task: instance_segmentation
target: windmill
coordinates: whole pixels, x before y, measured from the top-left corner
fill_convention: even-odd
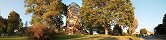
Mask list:
[[[68,33],[66,34],[70,35],[77,34],[77,32],[81,31],[80,30],[76,30],[80,28],[80,24],[79,26],[80,20],[80,19],[79,15],[80,17],[79,13],[80,15],[79,10],[80,6],[74,2],[70,3],[72,4],[69,4],[67,15],[67,26],[68,30],[67,28],[68,32],[67,30]]]

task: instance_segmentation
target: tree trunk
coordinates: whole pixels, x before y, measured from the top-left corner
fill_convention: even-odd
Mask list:
[[[105,31],[105,35],[108,35],[108,28],[106,27],[104,27]]]
[[[59,35],[60,33],[61,35],[60,30],[61,29],[59,25],[58,27]]]
[[[103,22],[104,25],[103,26],[105,30],[105,35],[108,35],[108,26],[107,22]]]
[[[130,27],[128,30],[128,34],[131,36],[132,35],[132,31]]]

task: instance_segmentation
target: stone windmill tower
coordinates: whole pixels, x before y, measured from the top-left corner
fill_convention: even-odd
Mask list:
[[[80,8],[79,5],[73,2],[70,4],[69,5],[67,15],[67,26],[68,30],[67,28],[68,32],[67,30],[68,33],[66,33],[70,35],[77,34],[75,33],[79,31],[78,30],[80,27],[80,11],[79,13]]]

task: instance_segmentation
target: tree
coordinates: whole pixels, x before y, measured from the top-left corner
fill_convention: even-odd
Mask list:
[[[108,34],[108,28],[109,30],[108,26],[109,28],[109,23],[111,19],[110,14],[112,13],[107,13],[107,11],[108,10],[102,9],[106,6],[107,2],[106,0],[83,0],[83,6],[81,8],[81,17],[82,21],[81,19],[82,27],[83,25],[86,29],[86,26],[88,28],[89,27],[93,27],[101,25],[104,25],[101,27],[104,27],[105,33],[107,36]],[[99,19],[101,20],[98,20]]]
[[[7,20],[9,19],[4,18],[2,22],[3,22],[4,26],[2,29],[2,32],[5,34],[7,34],[7,29],[8,25]]]
[[[66,4],[62,3],[62,11],[63,15],[67,16],[65,15],[67,15],[67,11],[68,7]]]
[[[132,22],[132,27],[130,27],[127,31],[129,35],[130,35],[135,32],[135,30],[138,26],[138,22],[135,16],[133,23]]]
[[[97,33],[102,34],[106,33],[104,31],[104,27],[100,26],[96,26],[98,27],[95,29],[97,29]]]
[[[51,22],[52,20],[51,19],[52,17],[61,15],[62,9],[62,5],[61,7],[62,3],[61,0],[25,0],[26,14],[33,13],[32,20],[32,24],[35,23],[37,23],[42,21]]]
[[[160,24],[156,27],[155,27],[154,31],[155,29],[155,34],[160,35],[164,35],[165,34],[164,30],[165,32],[165,27],[164,29],[163,24]]]
[[[23,23],[21,19],[20,20],[20,24],[19,22],[18,30],[21,30],[23,27]]]
[[[125,27],[127,27],[132,28],[132,24],[134,19],[134,13],[132,5],[130,0],[120,0],[122,1],[114,0],[115,1],[111,0],[83,0],[83,6],[81,8],[81,17],[82,21],[81,19],[82,27],[83,25],[86,29],[86,27],[90,27],[99,25],[103,25],[105,32],[106,36],[108,33],[108,29],[109,31],[110,24],[113,24],[110,22],[116,22],[116,24],[123,25]]]
[[[144,28],[140,30],[140,34],[147,34],[147,30]]]
[[[166,13],[163,18],[162,24],[163,22],[163,27],[166,27]]]
[[[7,31],[7,20],[5,19],[1,16],[0,17],[0,34],[3,34],[7,32],[6,29]]]
[[[122,31],[123,31],[121,27],[122,26],[120,26],[117,24],[116,24],[113,29],[113,35],[122,35]]]
[[[13,35],[14,34],[14,30],[18,30],[18,28],[19,28],[21,23],[19,22],[21,22],[20,15],[14,11],[11,11],[8,17],[7,23],[8,23],[7,31],[9,35]]]
[[[32,13],[33,15],[32,16],[32,20],[31,24],[33,24],[40,23],[40,22],[44,24],[48,24],[46,26],[49,28],[54,28],[55,29],[56,27],[58,30],[63,23],[62,18],[62,13],[64,12],[61,12],[65,10],[62,10],[62,7],[64,6],[61,6],[65,4],[62,4],[61,0],[25,0],[26,13],[24,14],[28,14]]]
[[[154,31],[155,29],[155,34],[160,35],[166,35],[166,30],[165,32],[166,28],[166,13],[163,18],[162,24],[160,24],[156,27],[155,27]]]
[[[166,28],[166,13],[163,18],[162,24],[160,24],[156,27],[154,28],[155,32],[155,34],[160,35],[166,35],[166,30],[165,32]]]
[[[163,30],[166,30],[166,13],[163,18],[162,26],[163,24],[162,28],[163,26]],[[166,35],[166,31],[164,31],[163,31],[165,35]]]

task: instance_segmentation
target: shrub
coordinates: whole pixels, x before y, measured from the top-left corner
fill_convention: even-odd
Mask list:
[[[38,24],[34,24],[27,30],[29,38],[31,39],[29,40],[51,40],[52,39],[53,40],[53,36],[55,32],[54,29],[49,28],[44,25],[40,23],[36,23]]]
[[[144,28],[140,30],[140,34],[147,34],[147,30]]]

